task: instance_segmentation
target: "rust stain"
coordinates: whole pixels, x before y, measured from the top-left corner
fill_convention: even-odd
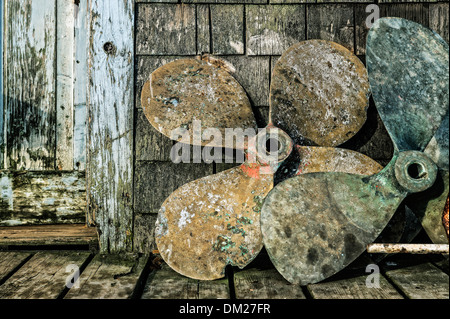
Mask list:
[[[445,229],[447,235],[447,239],[449,239],[449,197],[447,197],[446,203],[443,211],[442,218],[442,222]]]
[[[156,224],[156,243],[162,257],[168,265],[181,274],[195,279],[210,280],[220,278],[224,276],[226,265],[230,264],[242,268],[249,264],[257,255],[263,247],[260,229],[260,212],[264,198],[273,186],[273,175],[262,175],[258,178],[252,178],[239,166],[214,175],[208,176],[183,185],[172,193],[164,202],[159,212]]]

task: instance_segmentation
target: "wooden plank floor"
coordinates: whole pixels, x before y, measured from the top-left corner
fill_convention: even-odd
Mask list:
[[[365,271],[365,261],[360,262],[361,266],[352,266],[331,278],[322,282],[304,287],[289,284],[266,260],[264,266],[254,262],[244,270],[228,268],[224,279],[209,281],[194,280],[178,274],[169,267],[157,256],[152,257],[133,255],[119,257],[102,255],[92,251],[68,250],[42,250],[38,251],[0,251],[0,299],[165,299],[449,299],[449,270],[448,256],[392,255],[378,263],[379,273],[376,287],[369,288],[366,282],[375,283],[369,276],[374,274]]]

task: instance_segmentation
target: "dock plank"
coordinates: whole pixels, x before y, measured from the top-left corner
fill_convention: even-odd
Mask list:
[[[4,252],[0,252],[0,285],[11,273],[11,272],[15,269],[28,258],[29,258],[31,254],[30,253],[22,252],[11,251],[11,252],[6,251]]]
[[[421,264],[389,270],[385,272],[386,276],[396,285],[401,289],[408,298],[415,299],[449,299],[449,276],[440,269],[430,263],[423,263]]]
[[[48,245],[89,245],[92,249],[96,248],[98,244],[97,233],[95,227],[87,227],[83,224],[68,224],[66,225],[43,225],[21,226],[0,227],[0,246],[25,246]]]
[[[107,255],[98,254],[94,258],[80,275],[80,280],[79,287],[73,286],[65,296],[64,299],[128,299],[132,297],[139,279],[139,277],[145,265],[147,258],[143,257],[139,258],[127,258],[114,255]]]
[[[89,252],[59,251],[61,252],[42,251],[37,253],[29,260],[16,272],[0,286],[0,299],[56,299],[62,293],[66,286],[66,281],[73,272],[67,268],[74,265],[80,268],[89,256]]]
[[[307,288],[309,292],[314,299],[403,299],[403,296],[391,285],[387,279],[380,274],[379,277],[379,287],[369,287],[366,283],[367,278],[372,273],[368,273],[365,275],[357,275],[353,277],[349,277],[335,280],[325,281],[319,283],[307,285]]]
[[[229,282],[227,278],[208,281],[201,281],[186,277],[174,271],[166,263],[162,263],[161,268],[153,271],[149,276],[145,285],[141,298],[144,299],[230,299]]]
[[[163,263],[160,269],[154,271],[150,274],[141,297],[143,299],[196,299],[198,295],[198,281],[181,275],[170,268],[167,264]]]
[[[278,273],[276,269],[264,269],[264,270],[253,268],[234,273],[234,282],[236,297],[238,299],[307,299],[300,286],[291,284],[287,281]]]

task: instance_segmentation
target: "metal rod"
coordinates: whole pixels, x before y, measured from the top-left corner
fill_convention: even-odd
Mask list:
[[[375,243],[367,245],[367,253],[398,253],[421,254],[449,254],[449,244],[393,244]]]

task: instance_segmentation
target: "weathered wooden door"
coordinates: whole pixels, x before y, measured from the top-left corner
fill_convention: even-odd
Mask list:
[[[1,4],[2,10],[2,63],[3,69],[2,98],[0,117],[0,226],[75,223],[86,223],[85,173],[86,161],[86,98],[87,60],[86,5],[80,6],[79,1],[67,0],[3,0]]]
[[[3,101],[0,105],[0,226],[80,223],[97,228],[101,252],[131,251],[132,247],[133,219],[133,196],[134,52],[134,0],[121,1],[85,0],[2,0],[2,55]]]

